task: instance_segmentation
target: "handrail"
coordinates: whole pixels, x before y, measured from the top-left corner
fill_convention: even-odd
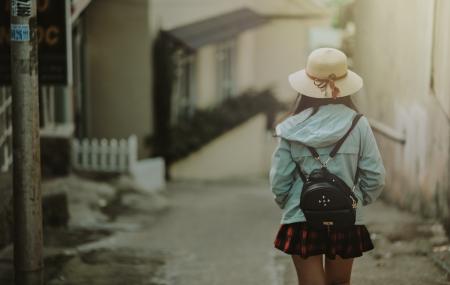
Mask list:
[[[405,134],[398,131],[374,119],[369,119],[369,123],[373,130],[378,133],[390,139],[399,143],[404,144],[406,143],[406,139]]]

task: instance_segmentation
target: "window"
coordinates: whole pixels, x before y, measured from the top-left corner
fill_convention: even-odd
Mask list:
[[[236,40],[230,40],[217,45],[217,52],[216,56],[217,60],[217,90],[220,101],[224,100],[236,94],[236,89],[235,71],[236,61]]]
[[[174,95],[172,101],[172,124],[189,117],[195,112],[196,102],[195,98],[196,88],[196,59],[195,55],[186,55],[181,53],[176,56],[177,60],[176,75],[176,82],[174,90]]]
[[[42,85],[39,89],[39,95],[40,101],[39,105],[40,109],[40,129],[41,127],[40,135],[46,137],[70,137],[73,133],[74,129],[73,118],[73,106],[71,90],[70,88],[64,86]]]

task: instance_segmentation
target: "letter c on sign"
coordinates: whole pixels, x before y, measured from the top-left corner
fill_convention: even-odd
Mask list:
[[[46,42],[49,46],[53,46],[57,44],[59,41],[59,31],[58,27],[54,26],[50,26],[47,31],[46,34]]]

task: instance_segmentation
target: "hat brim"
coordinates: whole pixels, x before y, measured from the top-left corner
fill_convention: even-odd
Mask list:
[[[288,79],[291,86],[294,90],[306,96],[316,98],[331,98],[331,89],[328,85],[326,92],[322,90],[314,84],[314,80],[311,79],[306,73],[305,69],[296,72],[289,75]],[[347,96],[354,94],[360,90],[363,86],[363,81],[361,77],[357,74],[351,70],[347,70],[347,76],[341,79],[336,80],[335,84],[340,90],[338,97],[342,97]]]

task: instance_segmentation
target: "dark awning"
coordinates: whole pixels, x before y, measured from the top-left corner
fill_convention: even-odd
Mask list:
[[[186,25],[166,31],[164,32],[174,39],[174,40],[188,48],[195,50],[205,45],[222,41],[229,39],[244,31],[255,27],[265,23],[267,20],[262,16],[247,8],[244,8],[224,14]]]

